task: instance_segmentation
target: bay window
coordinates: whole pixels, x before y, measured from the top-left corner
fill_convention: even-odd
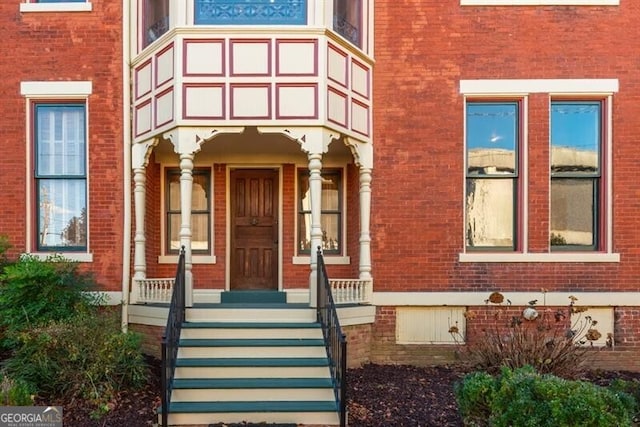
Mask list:
[[[143,0],[143,20],[142,49],[153,42],[169,30],[169,0]]]
[[[362,0],[334,0],[333,5],[333,29],[342,36],[358,47],[362,47]]]
[[[518,201],[519,189],[520,101],[480,101],[468,101],[466,107],[466,197],[465,206],[466,218],[465,223],[466,245],[467,249],[499,249],[514,250],[518,249]]]
[[[194,24],[199,25],[303,25],[307,23],[307,0],[194,0]]]
[[[87,247],[87,192],[86,159],[86,127],[85,104],[73,104],[35,103],[34,109],[35,179],[38,239],[36,248],[40,251],[85,251]]]

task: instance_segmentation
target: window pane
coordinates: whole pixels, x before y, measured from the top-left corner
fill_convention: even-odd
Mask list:
[[[87,243],[86,186],[86,181],[77,179],[42,179],[37,181],[38,189],[38,203],[39,217],[38,221],[39,239],[39,249],[45,249],[49,247],[86,247]]]
[[[594,216],[597,192],[596,191],[598,179],[551,179],[551,234],[550,241],[552,246],[574,245],[595,246],[595,225]]]
[[[168,175],[167,183],[168,187],[168,209],[171,211],[181,211],[180,194],[180,176],[178,173],[170,172]]]
[[[599,102],[553,102],[551,108],[551,173],[599,173],[599,160],[601,131],[600,120],[601,115]]]
[[[197,173],[193,175],[192,209],[200,211],[205,210],[206,212],[209,208],[209,175]]]
[[[209,251],[209,214],[194,214],[191,216],[192,226],[192,251]]]
[[[466,119],[466,142],[468,175],[512,174],[516,173],[518,137],[518,106],[517,102],[499,103],[489,103],[471,102],[467,104]]]
[[[84,106],[74,105],[37,105],[36,110],[36,172],[37,176],[85,176],[85,121]]]
[[[515,207],[514,202],[514,179],[467,179],[466,211],[466,238],[468,247],[515,247],[514,236]]]
[[[298,187],[299,191],[300,209],[302,211],[311,211],[311,202],[309,184],[309,177],[308,173],[302,172],[299,175],[299,183]]]
[[[323,176],[322,179],[322,195],[321,208],[323,211],[326,210],[335,211],[339,210],[340,203],[340,193],[339,189],[340,179],[339,175],[331,174],[333,175]]]
[[[180,248],[180,239],[179,234],[181,221],[181,217],[180,213],[172,213],[168,215],[168,221],[169,251],[178,251]]]
[[[196,25],[303,25],[307,23],[307,0],[194,0],[195,8],[195,14],[194,21]]]
[[[143,47],[147,46],[169,30],[169,0],[144,0],[144,25],[145,31],[143,35]]]
[[[361,33],[362,11],[362,0],[334,0],[334,15],[333,20],[334,30],[355,45],[361,48]]]
[[[325,251],[340,252],[340,223],[341,221],[340,214],[323,214],[321,219],[322,235],[322,249]],[[299,218],[299,233],[298,242],[300,251],[309,251],[311,247],[311,214],[302,214]]]

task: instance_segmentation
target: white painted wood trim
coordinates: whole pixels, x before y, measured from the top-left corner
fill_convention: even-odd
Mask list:
[[[50,257],[55,256],[62,256],[66,260],[77,262],[85,263],[89,263],[93,262],[93,253],[84,252],[80,253],[72,252],[35,252],[29,254],[32,255],[43,261]]]
[[[212,256],[208,255],[192,255],[192,264],[216,264],[217,260],[215,255]],[[162,255],[158,257],[158,264],[178,264],[178,255]]]
[[[611,306],[640,306],[640,292],[549,292],[545,295],[541,292],[501,292],[514,306],[526,306],[530,300],[538,299],[537,306],[567,306],[570,302],[569,296],[573,296],[577,298],[575,305],[580,306],[606,307]],[[491,291],[484,292],[373,292],[373,304],[377,306],[483,306]]]
[[[337,307],[337,313],[341,327],[365,324],[371,324],[375,322],[376,306],[364,305],[363,306],[343,307]]]
[[[79,12],[92,11],[92,3],[88,2],[61,2],[57,3],[20,3],[20,12]]]
[[[350,265],[350,256],[338,256],[324,255],[324,261],[326,265]],[[310,256],[294,256],[292,259],[292,264],[297,265],[310,265]]]
[[[123,295],[121,291],[91,291],[86,293],[90,295],[101,296],[105,297],[105,305],[109,306],[118,305],[122,304],[123,299],[122,296]]]
[[[460,93],[467,95],[521,95],[531,93],[549,93],[554,95],[569,94],[592,94],[615,93],[619,91],[619,84],[618,79],[480,79],[476,80],[460,80]]]
[[[606,263],[620,263],[620,253],[614,253],[575,252],[569,253],[560,252],[540,253],[514,253],[510,252],[500,253],[492,252],[494,253],[459,253],[459,262],[473,262],[508,263],[529,262],[548,263],[571,262]]]
[[[618,0],[460,0],[460,5],[465,6],[541,6],[545,5],[568,6],[617,6],[621,2]]]
[[[92,81],[23,81],[20,85],[20,92],[22,96],[34,98],[58,98],[62,97],[85,98],[92,94]],[[47,5],[43,3],[37,5]]]

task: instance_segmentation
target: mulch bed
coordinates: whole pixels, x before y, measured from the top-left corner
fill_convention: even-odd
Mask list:
[[[402,365],[370,365],[348,370],[348,407],[350,427],[410,426],[415,427],[453,427],[462,426],[453,391],[453,384],[464,376],[466,372],[458,367],[417,367]],[[63,407],[64,426],[75,427],[144,427],[156,425],[158,420],[155,412],[160,403],[160,362],[153,358],[147,358],[151,373],[145,387],[138,391],[122,391],[110,405],[110,409],[101,419],[93,419],[87,404],[81,400],[71,401],[49,401],[37,397],[35,405],[54,405]],[[606,386],[615,378],[640,380],[640,373],[624,372],[592,371],[584,379]],[[252,426],[252,424],[229,425],[217,424],[212,427]],[[9,355],[0,354],[0,362]]]

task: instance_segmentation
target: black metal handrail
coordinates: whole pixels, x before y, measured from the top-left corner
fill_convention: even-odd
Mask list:
[[[182,324],[185,320],[185,248],[183,246],[180,252],[176,274],[165,332],[162,337],[161,352],[162,361],[161,382],[161,395],[162,427],[168,426],[169,407],[170,403],[177,357],[180,336]]]
[[[327,274],[321,249],[319,246],[317,254],[317,320],[320,324],[322,328],[324,340],[330,364],[330,369],[333,382],[335,396],[338,404],[340,420],[340,424],[342,427],[346,426],[346,382],[347,360],[347,341],[339,323],[337,312]]]

